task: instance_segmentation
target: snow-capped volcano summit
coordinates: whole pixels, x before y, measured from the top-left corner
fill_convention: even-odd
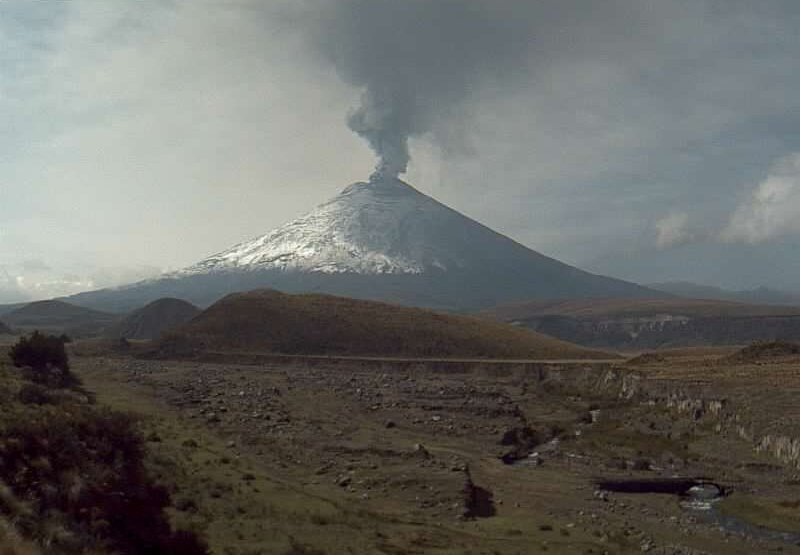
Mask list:
[[[287,292],[318,292],[446,309],[477,309],[520,300],[601,297],[657,297],[663,294],[627,282],[588,273],[534,251],[448,207],[395,177],[374,177],[369,181],[352,184],[332,199],[300,217],[260,237],[239,244],[177,272],[126,287],[77,295],[72,302],[112,310],[129,310],[165,296],[181,298],[201,306],[211,304],[228,293],[268,287]]]
[[[179,276],[224,271],[259,270],[275,270],[332,273],[385,274],[420,274],[433,269],[442,270],[459,267],[461,263],[453,254],[448,245],[438,241],[435,232],[443,220],[451,220],[459,215],[443,205],[396,178],[385,178],[352,184],[338,195],[306,214],[260,237],[237,245],[181,271]]]

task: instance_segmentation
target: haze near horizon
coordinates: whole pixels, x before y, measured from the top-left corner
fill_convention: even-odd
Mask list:
[[[457,0],[375,0],[108,2],[35,3],[13,0],[0,3],[0,116],[3,121],[0,220],[0,303],[45,298],[131,282],[188,265],[298,217],[352,183],[376,175],[397,175],[427,194],[537,251],[592,271],[642,283],[684,280],[732,288],[770,287],[794,289],[800,275],[797,241],[800,230],[800,101],[797,96],[800,8],[793,2],[641,2],[618,0],[602,5],[588,1],[536,2]]]

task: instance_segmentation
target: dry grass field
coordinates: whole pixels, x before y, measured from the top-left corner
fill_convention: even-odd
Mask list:
[[[438,313],[426,310],[326,295],[288,295],[272,290],[260,290],[229,295],[186,324],[165,335],[156,346],[157,352],[168,355],[194,353],[205,350],[228,350],[290,354],[399,356],[416,357],[531,358],[568,359],[615,358],[613,354],[584,348],[527,330],[471,317]]]

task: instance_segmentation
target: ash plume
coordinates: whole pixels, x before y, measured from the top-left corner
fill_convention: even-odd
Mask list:
[[[524,73],[533,34],[533,10],[524,2],[513,0],[328,0],[317,5],[315,36],[318,47],[344,80],[362,90],[361,104],[348,115],[347,123],[351,129],[366,140],[379,158],[373,179],[396,176],[406,171],[409,161],[409,139],[433,132],[461,110],[465,100],[477,95],[486,84],[514,79],[515,72]]]

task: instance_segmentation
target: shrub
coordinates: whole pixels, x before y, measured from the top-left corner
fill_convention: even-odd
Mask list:
[[[190,532],[172,532],[164,511],[171,499],[167,490],[155,484],[146,474],[143,462],[144,444],[131,419],[122,414],[89,406],[69,406],[39,406],[7,418],[0,443],[0,477],[17,498],[31,500],[36,514],[24,531],[28,537],[74,552],[97,549],[136,555],[146,554],[204,555],[208,548]],[[55,539],[49,534],[56,523],[65,532]]]
[[[16,367],[21,368],[29,368],[26,377],[32,381],[52,387],[72,387],[79,383],[78,379],[70,372],[68,357],[64,343],[64,338],[50,335],[45,335],[35,331],[30,337],[22,337],[9,351],[9,356]]]
[[[48,390],[40,385],[31,383],[27,383],[22,386],[17,394],[17,398],[21,403],[26,404],[44,405],[53,403],[53,399]]]

